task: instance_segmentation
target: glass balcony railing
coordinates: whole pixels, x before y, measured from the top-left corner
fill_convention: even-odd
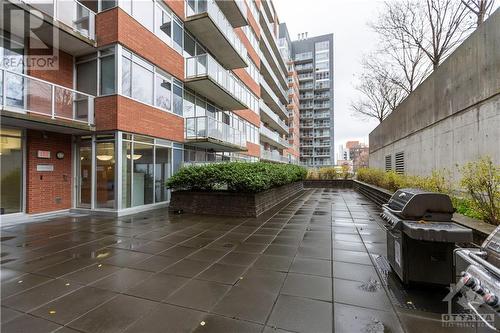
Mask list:
[[[230,71],[221,66],[215,59],[208,54],[203,54],[194,57],[186,58],[186,79],[203,77],[207,76],[210,78],[237,100],[248,108],[250,107],[252,95],[246,86]]]
[[[260,126],[261,131],[260,132],[266,137],[279,144],[284,147],[289,147],[289,143],[287,139],[283,139],[278,133],[271,130],[263,125]]]
[[[49,0],[45,1],[35,0],[20,0],[23,2],[65,24],[85,37],[90,39],[95,40],[95,18],[96,14],[77,0]]]
[[[189,117],[185,119],[185,134],[186,140],[195,140],[212,139],[240,147],[245,148],[247,144],[245,133],[223,122],[208,116],[200,116],[198,117]]]
[[[262,111],[278,125],[286,132],[288,133],[289,129],[288,125],[286,125],[286,123],[280,119],[278,115],[275,113],[261,100],[259,104],[260,106],[261,111]]]
[[[281,111],[284,116],[288,116],[288,112],[285,107],[283,103],[281,102],[277,96],[263,77],[261,74],[260,78],[260,82],[262,87],[263,87],[267,94],[271,99],[274,104],[274,106],[273,110],[277,110]]]
[[[314,89],[326,89],[330,88],[330,82],[326,81],[327,82],[316,82],[314,87],[316,88]]]
[[[15,112],[25,113],[27,112],[47,116],[53,119],[64,119],[84,123],[91,125],[94,123],[94,96],[51,83],[34,77],[11,71],[4,69],[0,69],[0,99],[3,109]]]
[[[305,53],[300,53],[295,55],[295,61],[299,61],[308,60],[313,58],[313,53],[311,52],[303,52]]]
[[[232,46],[240,56],[244,59],[246,59],[246,50],[244,46],[239,38],[234,31],[232,26],[227,19],[214,0],[186,0],[186,17],[188,18],[195,15],[207,13],[208,15]]]
[[[283,163],[288,163],[289,161],[287,157],[280,154],[279,151],[275,150],[265,150],[265,149],[261,147],[261,159],[278,162]]]

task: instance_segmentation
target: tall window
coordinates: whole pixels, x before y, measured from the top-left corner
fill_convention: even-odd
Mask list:
[[[151,64],[140,57],[127,50],[122,48],[122,71],[121,75],[122,93],[124,95],[168,111],[172,111],[178,115],[182,115],[182,83],[177,80],[173,80],[172,76]]]

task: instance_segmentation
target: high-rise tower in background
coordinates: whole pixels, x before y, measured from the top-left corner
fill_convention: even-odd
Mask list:
[[[291,54],[299,82],[300,118],[300,160],[301,164],[312,167],[335,165],[334,150],[334,140],[333,77],[333,33],[314,37],[307,37],[307,33],[299,34],[299,38],[291,43]],[[286,30],[283,23],[281,30]]]

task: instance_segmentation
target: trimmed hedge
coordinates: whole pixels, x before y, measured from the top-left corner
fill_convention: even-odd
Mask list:
[[[167,187],[177,190],[210,191],[222,191],[256,193],[264,191],[271,188],[281,186],[295,182],[304,180],[307,174],[307,170],[300,166],[288,164],[275,164],[263,162],[247,163],[249,162],[230,162],[226,163],[216,163],[183,167],[167,181]]]

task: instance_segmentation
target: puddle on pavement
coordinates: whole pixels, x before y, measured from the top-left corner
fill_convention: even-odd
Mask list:
[[[359,286],[359,289],[369,292],[375,292],[381,288],[381,287],[380,283],[376,280],[372,278],[369,279],[369,280],[363,283]]]
[[[372,323],[367,324],[365,328],[364,332],[369,333],[384,333],[385,331],[385,327],[383,323],[379,320],[375,318],[373,318],[372,321]]]

